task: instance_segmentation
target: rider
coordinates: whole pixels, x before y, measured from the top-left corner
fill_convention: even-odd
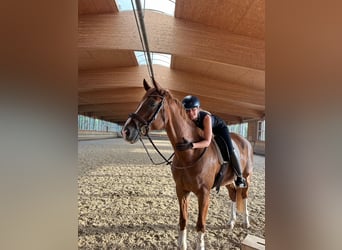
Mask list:
[[[235,183],[236,187],[241,188],[247,187],[246,181],[244,177],[242,176],[241,167],[236,155],[231,139],[227,125],[221,118],[199,108],[200,106],[200,102],[198,98],[194,96],[189,95],[183,98],[182,103],[186,111],[189,118],[195,123],[197,127],[201,128],[204,132],[204,139],[200,141],[196,142],[191,142],[179,143],[176,145],[176,149],[181,151],[193,148],[204,148],[209,146],[211,142],[212,135],[218,135],[222,137],[226,143],[228,147],[228,151],[230,156],[230,161],[235,172],[237,176]],[[222,175],[219,183],[221,182],[223,177],[223,173],[219,173]]]

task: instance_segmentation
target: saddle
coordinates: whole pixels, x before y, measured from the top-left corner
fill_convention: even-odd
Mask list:
[[[212,188],[216,187],[217,194],[219,192],[222,180],[223,180],[224,174],[229,165],[228,162],[230,161],[230,157],[227,145],[224,140],[221,136],[215,135],[214,138],[213,143],[216,147],[218,152],[219,152],[219,160],[220,166],[221,164],[220,170],[216,176],[215,175],[215,180]]]

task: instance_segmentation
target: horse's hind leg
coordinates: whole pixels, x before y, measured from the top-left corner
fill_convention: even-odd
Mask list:
[[[246,228],[249,228],[250,226],[249,218],[248,205],[248,200],[246,197],[244,200],[243,198],[244,206],[244,224]]]
[[[230,220],[228,224],[230,225],[230,229],[233,229],[235,225],[236,221],[237,205],[237,199],[239,198],[239,202],[241,202],[241,197],[242,199],[242,203],[238,203],[243,205],[241,211],[239,207],[239,211],[243,213],[244,226],[247,228],[251,227],[250,226],[249,218],[248,205],[248,198],[247,200],[248,194],[248,187],[246,188],[239,189],[238,193],[237,191],[234,186],[235,185],[227,185],[228,193],[229,191],[229,196],[232,201],[231,208]]]
[[[188,216],[188,208],[189,192],[176,187],[177,196],[178,198],[180,211],[179,220],[179,234],[178,243],[179,249],[184,250],[188,249],[187,248],[187,242],[186,244],[187,236],[186,227]]]
[[[243,208],[243,214],[244,224],[246,228],[249,228],[250,226],[249,218],[248,205],[248,187],[244,189],[242,189]]]
[[[230,229],[233,229],[235,225],[236,221],[236,190],[233,184],[230,184],[226,186],[228,190],[229,194],[229,196],[232,202],[231,205],[230,219],[228,223],[230,227]]]

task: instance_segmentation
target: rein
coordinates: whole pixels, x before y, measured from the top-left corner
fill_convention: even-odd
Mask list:
[[[175,153],[171,154],[171,155],[167,160],[164,156],[159,150],[153,142],[149,135],[147,133],[146,137],[147,136],[150,142],[153,146],[154,148],[158,153],[164,160],[164,161],[159,163],[155,163],[152,158],[148,151],[148,150],[143,141],[141,137],[139,139],[141,142],[149,158],[154,165],[160,165],[166,163],[168,163],[165,165],[169,165],[173,162],[169,160],[174,156]]]
[[[207,151],[208,147],[206,147],[201,153],[198,159],[197,159],[190,165],[186,167],[179,167],[172,165],[171,168],[178,169],[188,169],[194,167],[195,164],[202,158],[206,151]]]
[[[154,80],[154,75],[150,50],[149,47],[147,36],[147,34],[144,21],[144,15],[140,1],[141,0],[135,0],[135,4],[134,6],[133,0],[131,0],[132,8],[133,6],[133,11],[136,22],[136,23],[138,30],[140,39],[143,49],[146,62],[149,73],[151,79]]]

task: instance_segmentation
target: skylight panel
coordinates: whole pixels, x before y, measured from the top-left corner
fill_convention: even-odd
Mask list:
[[[175,6],[175,0],[141,0],[141,5],[143,9],[153,10],[155,11],[164,13],[171,16],[174,16]],[[119,9],[119,11],[129,11],[133,10],[131,1],[127,0],[115,0]]]
[[[170,54],[158,53],[151,53],[152,64],[156,64],[170,68],[171,60],[171,56]],[[145,55],[143,51],[134,51],[135,55],[140,66],[141,65],[147,65],[147,61],[146,63],[147,58],[145,58]]]

